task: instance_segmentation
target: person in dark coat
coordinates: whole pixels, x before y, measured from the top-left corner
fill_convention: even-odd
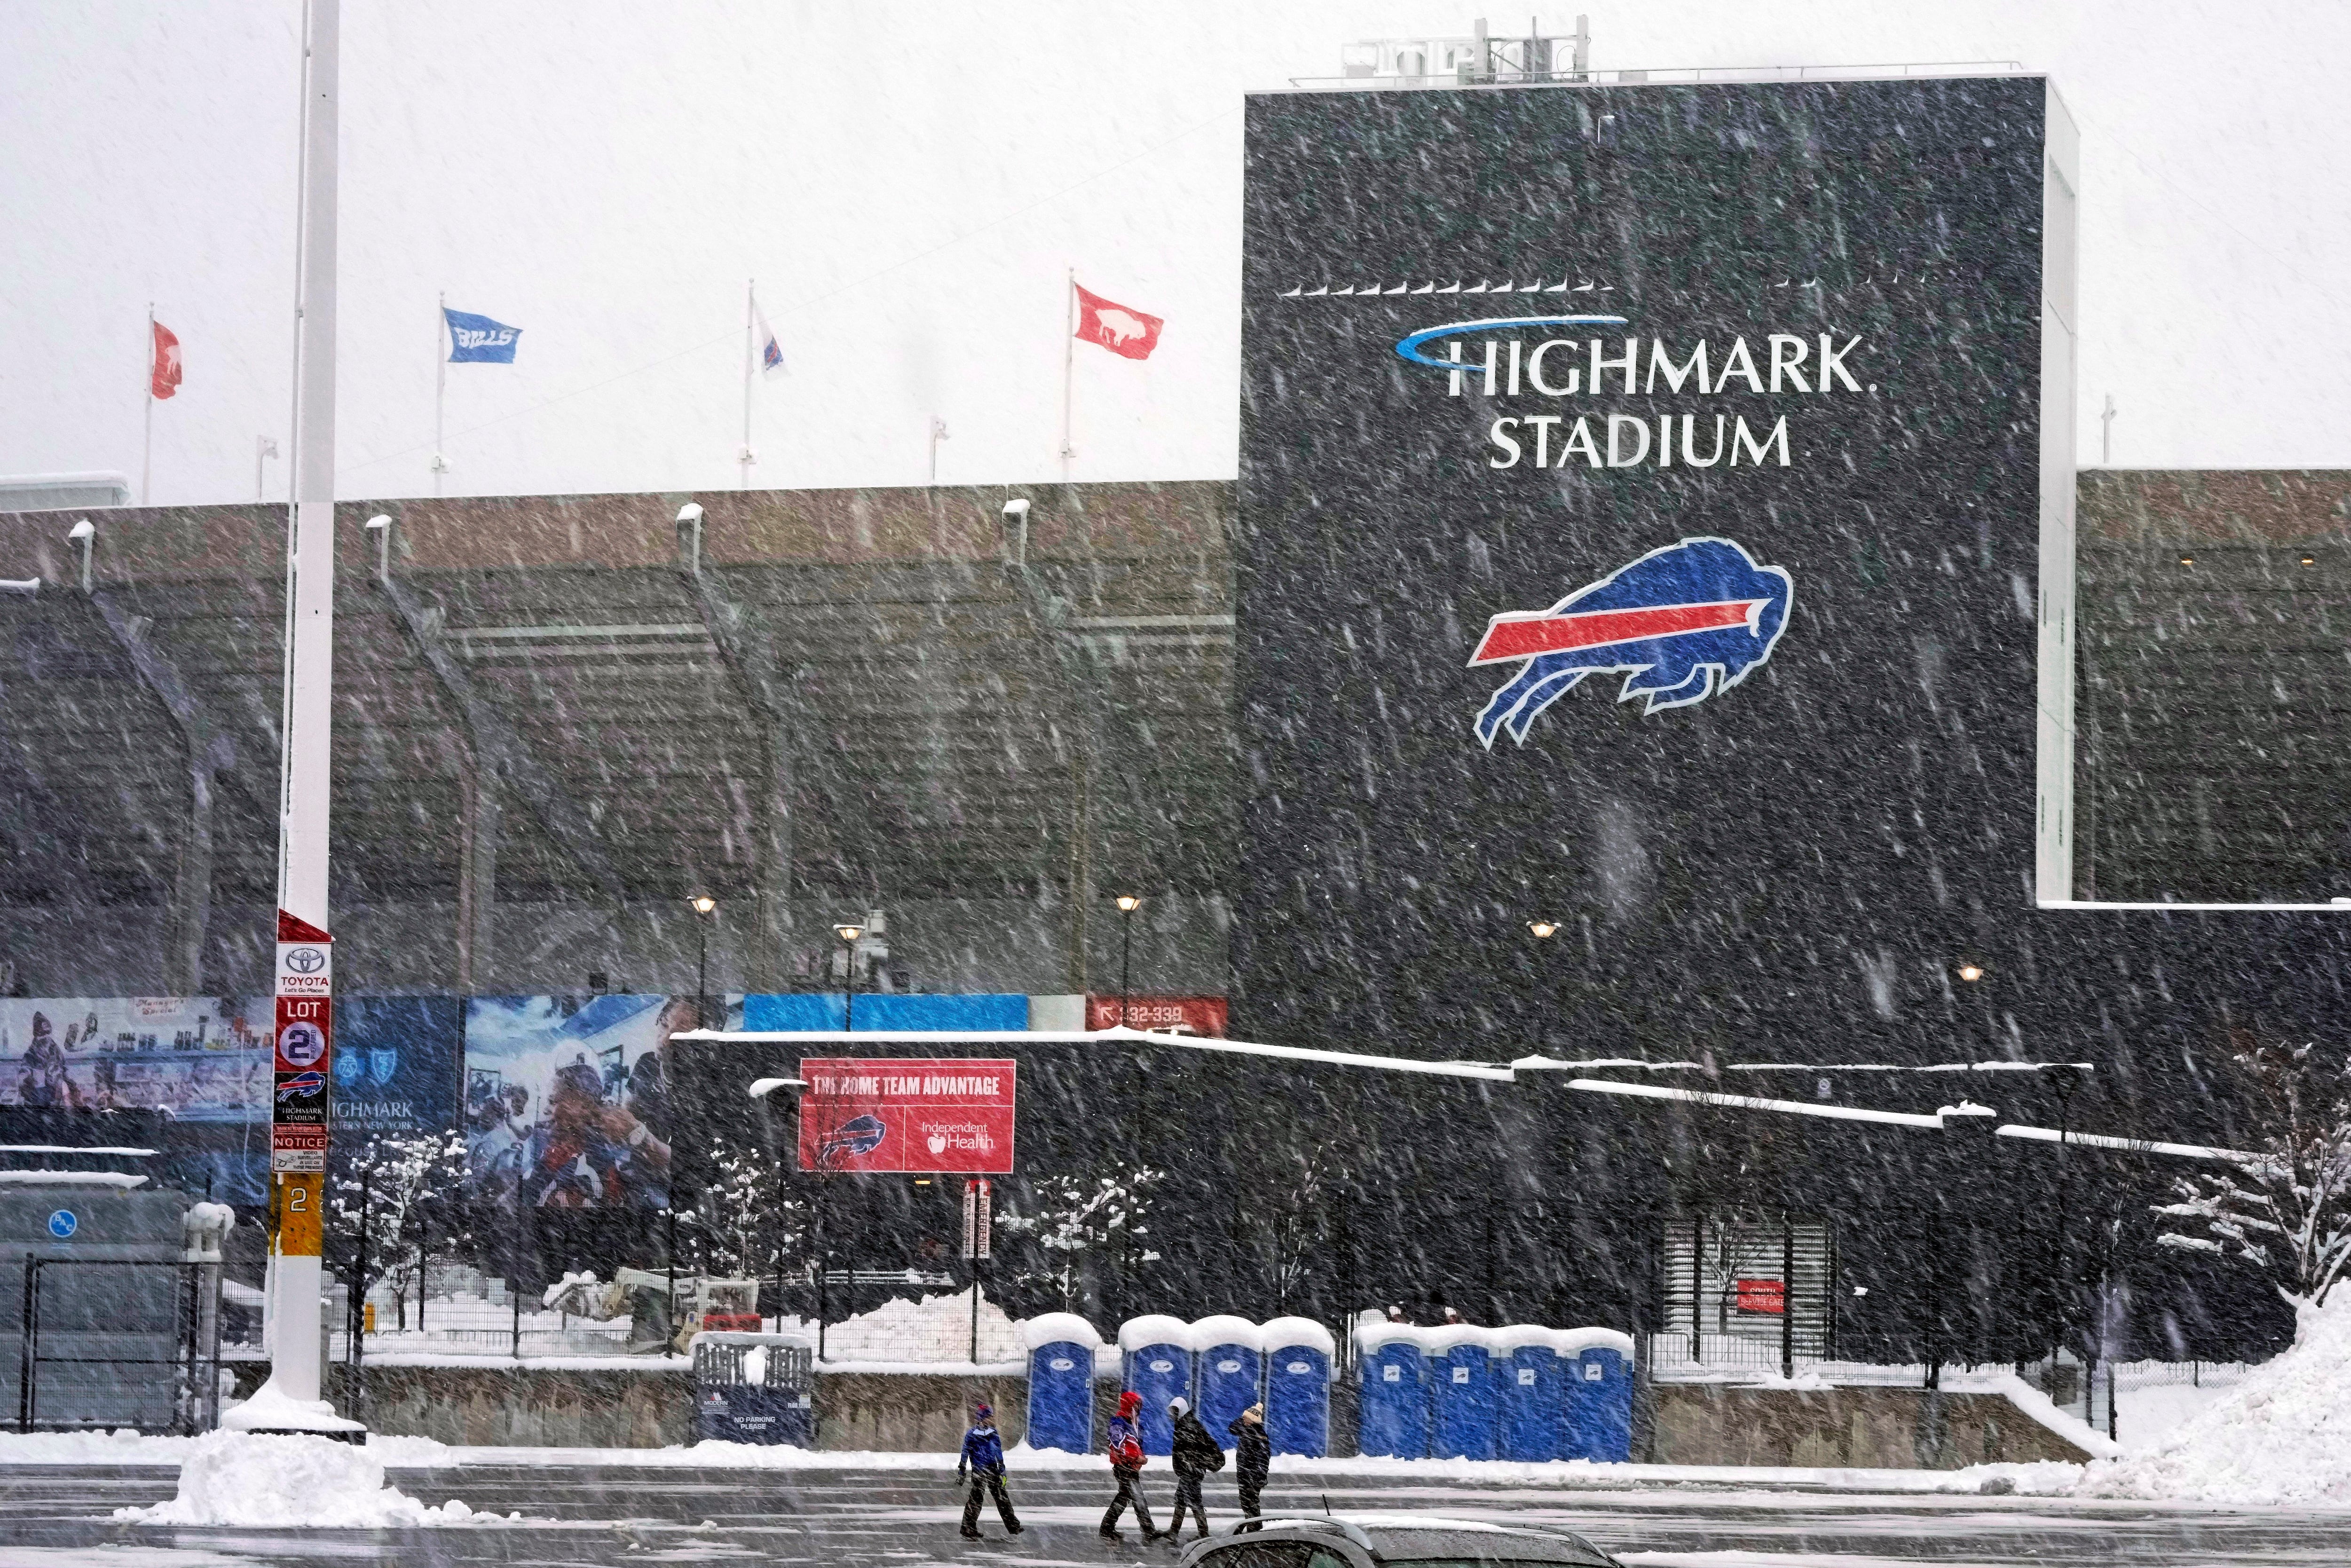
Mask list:
[[[1175,1513],[1168,1535],[1179,1535],[1187,1506],[1196,1521],[1198,1538],[1208,1536],[1201,1483],[1206,1474],[1223,1469],[1225,1457],[1222,1448],[1191,1410],[1187,1400],[1180,1396],[1170,1401],[1169,1411],[1173,1427],[1172,1465],[1176,1474]]]
[[[981,1403],[975,1411],[974,1424],[965,1437],[957,1471],[958,1484],[969,1483],[961,1524],[961,1535],[967,1539],[981,1539],[977,1521],[985,1494],[991,1494],[1007,1534],[1019,1535],[1023,1530],[1015,1513],[1005,1478],[1005,1460],[1000,1437],[994,1425],[991,1406]]]
[[[1263,1424],[1263,1405],[1252,1405],[1228,1426],[1228,1431],[1237,1438],[1236,1472],[1241,1510],[1249,1517],[1259,1516],[1259,1500],[1270,1475],[1270,1440]]]
[[[1159,1539],[1146,1508],[1140,1484],[1140,1474],[1145,1461],[1141,1447],[1138,1416],[1142,1401],[1141,1395],[1130,1389],[1121,1394],[1117,1415],[1108,1423],[1107,1450],[1118,1490],[1101,1523],[1100,1535],[1113,1541],[1124,1541],[1116,1526],[1123,1511],[1131,1506],[1146,1543]]]

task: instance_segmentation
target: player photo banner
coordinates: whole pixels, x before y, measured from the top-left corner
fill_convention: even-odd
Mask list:
[[[803,1171],[1009,1175],[1013,1168],[1017,1063],[1009,1060],[958,1059],[806,1059],[800,1062],[800,1076],[807,1085],[800,1097],[799,1164]]]

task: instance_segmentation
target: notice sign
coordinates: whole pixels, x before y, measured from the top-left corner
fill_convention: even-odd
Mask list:
[[[963,1234],[962,1257],[968,1260],[986,1260],[991,1257],[992,1207],[992,1184],[986,1178],[973,1178],[966,1180],[963,1211]]]
[[[272,1171],[299,1173],[323,1173],[329,1146],[329,1131],[325,1125],[308,1126],[280,1124],[272,1126]]]
[[[1006,1175],[1012,1171],[1017,1063],[1009,1060],[955,1059],[803,1059],[799,1072],[808,1086],[800,1097],[799,1162],[802,1170]]]
[[[1781,1316],[1786,1312],[1786,1290],[1782,1281],[1771,1279],[1741,1278],[1735,1281],[1734,1310],[1740,1314]]]

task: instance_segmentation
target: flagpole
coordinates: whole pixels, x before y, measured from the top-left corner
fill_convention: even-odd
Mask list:
[[[1075,301],[1074,267],[1068,269],[1065,283],[1064,370],[1061,451],[1061,480],[1064,485],[1070,484],[1071,461],[1075,455],[1071,443],[1071,390],[1074,360]]]
[[[154,402],[153,383],[155,362],[154,308],[152,300],[147,319],[146,350],[146,382],[144,392],[141,476],[140,498],[141,507],[151,504],[152,444],[152,413]]]
[[[743,381],[743,431],[741,446],[738,452],[738,488],[748,490],[748,468],[753,461],[751,452],[751,400],[754,361],[754,320],[756,313],[755,278],[747,281],[747,302]]]
[[[435,337],[436,340],[435,430],[432,465],[434,494],[436,498],[442,495],[443,476],[447,467],[443,451],[446,354],[442,346],[446,333],[445,290],[437,296]]]

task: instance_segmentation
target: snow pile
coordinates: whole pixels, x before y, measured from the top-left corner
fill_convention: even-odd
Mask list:
[[[218,1430],[189,1443],[175,1498],[145,1509],[117,1509],[116,1520],[148,1524],[371,1529],[460,1523],[474,1518],[474,1511],[460,1500],[431,1508],[385,1485],[383,1458],[364,1447],[309,1436],[267,1436]]]
[[[829,1325],[825,1331],[825,1359],[828,1366],[844,1363],[898,1364],[992,1364],[1022,1362],[1026,1352],[1013,1322],[982,1293],[978,1317],[977,1356],[972,1357],[972,1295],[968,1291],[913,1300],[893,1298],[870,1312]],[[814,1323],[784,1329],[815,1341]]]
[[[2351,1503],[2351,1293],[2321,1309],[2303,1312],[2294,1346],[2247,1376],[2148,1451],[2090,1468],[2075,1491],[2082,1496],[2175,1500],[2243,1505]]]

